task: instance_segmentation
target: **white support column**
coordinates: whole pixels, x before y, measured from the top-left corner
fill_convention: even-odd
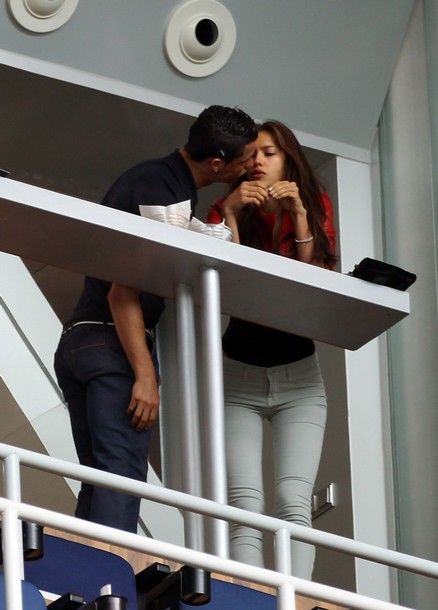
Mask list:
[[[276,532],[275,537],[275,566],[277,571],[287,575],[291,575],[291,540],[289,531],[286,527]]]
[[[21,502],[20,467],[20,462],[19,458],[16,454],[12,454],[5,458],[4,463],[5,491],[6,498],[14,502]],[[23,547],[22,524],[18,519],[12,519],[8,529],[8,540],[15,538],[15,544],[17,556],[13,555],[14,569],[16,569],[20,579],[24,579]]]
[[[178,381],[181,415],[180,413],[182,473],[183,491],[195,496],[202,496],[202,482],[200,444],[200,429],[196,367],[197,360],[196,355],[195,325],[193,295],[192,288],[186,284],[177,284],[175,292],[176,326],[178,365]],[[186,545],[195,550],[204,551],[203,523],[202,516],[187,511],[184,515]]]
[[[202,305],[201,315],[204,376],[205,408],[206,422],[205,431],[208,456],[208,476],[211,498],[217,502],[227,504],[226,460],[225,453],[223,373],[221,338],[220,278],[218,270],[212,268],[202,268],[201,273]],[[213,552],[220,557],[225,558],[229,556],[228,524],[224,521],[214,520],[213,533]]]
[[[390,537],[388,526],[390,520],[387,499],[387,490],[390,483],[387,479],[387,467],[390,460],[390,440],[384,432],[384,386],[382,382],[381,352],[379,339],[375,339],[356,351],[345,351],[346,371],[346,384],[348,399],[350,449],[354,534],[356,540],[388,548]],[[343,274],[349,272],[363,257],[378,257],[376,250],[376,231],[381,219],[375,217],[372,198],[371,168],[368,164],[337,158],[340,241]],[[387,601],[391,599],[390,571],[388,567],[356,559],[356,580],[357,592]]]
[[[19,521],[15,507],[11,505],[7,507],[2,516],[2,536],[3,558],[5,581],[5,592],[6,610],[22,610],[22,594],[21,583],[23,567],[23,562],[22,547],[17,546],[17,539],[18,531],[21,535],[21,521]]]
[[[295,595],[295,589],[291,581],[287,581],[279,587],[277,594],[277,610],[296,610]]]

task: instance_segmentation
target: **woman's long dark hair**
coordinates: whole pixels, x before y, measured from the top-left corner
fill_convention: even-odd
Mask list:
[[[324,224],[326,220],[326,214],[321,199],[321,185],[305,156],[302,147],[293,133],[287,126],[279,121],[269,120],[258,126],[258,132],[269,132],[279,148],[284,152],[286,159],[286,167],[285,174],[283,179],[294,182],[298,185],[301,199],[306,210],[310,232],[314,237],[314,258],[320,260],[327,268],[332,268],[336,261],[336,257],[331,251],[328,238],[324,230]],[[239,218],[239,231],[241,242],[254,247],[261,247],[261,223],[253,207],[248,206],[243,209]],[[297,255],[292,251],[291,256]]]

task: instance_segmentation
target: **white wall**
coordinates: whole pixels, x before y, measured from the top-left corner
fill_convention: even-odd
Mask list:
[[[436,203],[433,197],[433,184],[436,179],[436,158],[432,157],[427,72],[427,50],[425,46],[423,3],[418,1],[399,60],[381,120],[381,154],[382,160],[386,260],[418,274],[417,282],[410,288],[412,314],[389,333],[392,422],[397,520],[397,544],[399,550],[438,561],[438,539],[436,519],[436,507],[438,500],[438,444],[436,439],[438,427],[438,349],[437,280],[435,263],[437,251],[435,228]],[[436,609],[437,604],[438,582],[401,573],[400,580],[401,600],[408,605],[428,610]],[[428,2],[429,8],[434,8],[436,18],[437,2]],[[436,34],[437,21],[435,17],[434,25]]]
[[[429,101],[430,117],[438,117],[438,0],[424,0],[424,8],[426,43],[426,62],[429,92]],[[435,223],[434,227],[435,261],[435,268],[438,279],[438,205],[437,201],[438,191],[438,171],[436,171],[438,155],[438,124],[436,119],[431,121],[431,132],[433,161],[432,166],[435,170],[432,172],[433,190],[433,212]]]

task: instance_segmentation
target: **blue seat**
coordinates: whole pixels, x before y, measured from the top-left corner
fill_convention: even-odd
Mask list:
[[[137,595],[133,568],[127,561],[115,554],[75,542],[69,541],[58,537],[44,534],[44,557],[35,561],[25,561],[24,568],[26,580],[34,584],[38,589],[62,595],[68,592],[75,593],[82,596],[87,603],[99,597],[101,587],[108,584],[112,584],[112,594],[126,597],[128,601],[127,610],[137,610]]]
[[[45,601],[38,589],[32,584],[26,581],[22,581],[23,610],[47,610]],[[0,572],[0,610],[6,610],[5,593],[5,587],[4,574]]]

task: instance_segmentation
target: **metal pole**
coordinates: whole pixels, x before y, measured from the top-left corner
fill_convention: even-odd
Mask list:
[[[4,463],[5,487],[5,495],[10,501],[21,503],[20,469],[20,460],[18,454],[12,453],[5,458]],[[21,521],[17,521],[15,525],[16,535],[15,545],[18,552],[18,561],[17,568],[20,579],[24,579],[23,539],[23,538]]]
[[[194,305],[192,289],[189,285],[181,283],[176,286],[175,295],[178,368],[178,383],[180,400],[181,420],[181,431],[183,491],[191,495],[202,497],[202,482],[200,440],[200,428],[196,368],[197,359],[196,354]],[[201,515],[185,511],[184,516],[186,545],[190,548],[200,551],[204,551],[203,519]]]
[[[291,556],[290,533],[288,529],[282,528],[275,533],[275,562],[276,570],[286,575],[291,575]]]
[[[224,414],[223,371],[221,339],[220,277],[218,270],[211,268],[202,268],[201,273],[202,305],[201,311],[205,404],[205,429],[209,471],[208,476],[212,500],[222,504],[227,504],[226,461],[225,452]],[[212,552],[220,557],[225,558],[229,556],[228,523],[224,521],[213,520],[213,547]]]
[[[5,592],[6,610],[22,610],[22,592],[21,585],[23,566],[23,562],[22,545],[17,547],[17,542],[18,532],[21,541],[21,521],[19,521],[16,508],[11,504],[5,508],[2,517],[2,536],[3,558],[5,582]]]
[[[286,581],[278,588],[277,597],[277,610],[296,610],[295,595],[295,588],[291,581]]]

